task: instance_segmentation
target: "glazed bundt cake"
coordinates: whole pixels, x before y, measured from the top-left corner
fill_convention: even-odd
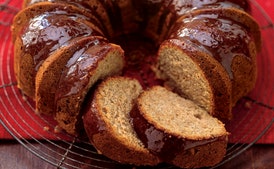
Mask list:
[[[59,126],[71,134],[78,135],[84,120],[87,134],[95,127],[89,122],[93,118],[80,118],[86,112],[81,108],[86,106],[86,100],[90,99],[88,93],[98,92],[101,88],[94,85],[103,81],[101,85],[108,83],[104,78],[115,75],[130,76],[137,73],[140,77],[147,73],[142,67],[133,73],[128,73],[134,69],[129,69],[131,57],[119,45],[119,38],[132,34],[152,40],[157,52],[154,56],[149,56],[150,60],[149,77],[150,84],[144,83],[147,79],[139,79],[145,89],[157,84],[166,87],[171,92],[164,92],[166,96],[173,92],[191,101],[213,116],[222,119],[232,119],[232,108],[240,98],[247,94],[254,87],[257,75],[256,56],[261,47],[260,31],[257,22],[248,14],[250,10],[248,1],[228,0],[190,0],[186,1],[176,0],[103,0],[89,0],[85,1],[77,0],[24,0],[23,9],[15,16],[12,27],[12,36],[14,44],[14,69],[17,80],[18,87],[23,94],[35,100],[37,112],[54,116]],[[196,165],[194,159],[193,164],[187,164],[180,158],[188,156],[192,160],[191,151],[182,151],[178,158],[170,163],[183,167],[198,167],[210,165],[220,160],[222,155],[217,158],[215,162]],[[226,143],[223,139],[220,143],[209,143],[205,146],[194,148],[195,151],[217,151],[217,147],[225,147]],[[125,83],[131,83],[132,79],[115,82],[123,84],[125,90],[134,90],[126,87]],[[137,59],[141,64],[143,58],[135,54],[133,60]],[[121,98],[117,103],[128,106]],[[124,159],[125,163],[141,164]],[[146,162],[145,164],[155,164],[159,162]],[[106,100],[111,99],[108,95],[104,94]],[[127,93],[120,93],[122,97]],[[153,104],[148,100],[146,104]],[[107,155],[116,160],[121,160]],[[135,100],[129,95],[133,102]],[[124,125],[129,127],[128,123]]]

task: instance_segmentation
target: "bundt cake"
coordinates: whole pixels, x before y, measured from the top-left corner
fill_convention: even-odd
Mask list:
[[[160,157],[161,160],[183,168],[197,168],[207,166],[212,166],[220,162],[225,154],[226,151],[227,139],[228,134],[222,122],[208,114],[205,110],[197,105],[193,102],[185,99],[161,86],[155,86],[141,93],[137,100],[136,108],[131,111],[131,116],[135,130],[136,130],[137,134],[147,148],[154,154]]]
[[[130,76],[129,62],[130,56],[116,42],[122,36],[132,34],[143,36],[152,40],[157,49],[155,56],[147,56],[152,58],[150,63],[153,76],[147,76],[152,83],[147,85],[141,81],[144,89],[156,84],[163,86],[196,104],[211,115],[223,119],[232,119],[231,110],[238,100],[245,95],[254,87],[256,80],[256,56],[261,47],[260,31],[257,23],[248,13],[250,9],[248,1],[228,0],[190,0],[186,1],[176,0],[86,0],[24,0],[23,8],[15,17],[11,28],[14,45],[14,69],[18,87],[23,94],[35,100],[37,112],[54,116],[59,126],[71,134],[78,135],[78,129],[83,127],[83,121],[88,124],[92,123],[92,118],[80,118],[84,113],[85,100],[89,99],[88,92],[98,92],[101,88],[95,88],[96,84],[102,81],[102,86],[112,80],[104,81],[106,77],[115,75]],[[190,151],[175,152],[173,159],[170,163],[183,167],[196,167],[212,165],[221,159],[221,148],[225,149],[225,139],[217,139],[217,141],[196,147]],[[208,156],[212,152],[217,160],[199,165],[193,164],[203,155]],[[134,80],[129,79],[116,82],[123,84],[125,91],[130,90],[129,98],[134,100],[131,94],[135,93],[129,84]],[[145,157],[133,157],[141,159],[147,158],[146,164],[154,165],[158,162],[153,155],[149,158]],[[115,160],[141,165],[140,163],[110,156]],[[93,128],[89,125],[84,125],[88,135]],[[135,73],[146,74],[147,69],[141,68]],[[186,163],[183,158],[195,159],[193,163]],[[129,106],[122,98],[116,103]],[[140,64],[143,58],[136,54],[134,59],[139,59]],[[106,100],[112,99],[106,94],[102,94]],[[220,150],[219,156],[213,152]],[[138,147],[131,155],[140,150]],[[208,154],[199,153],[209,150]],[[120,125],[129,127],[129,123]],[[208,139],[201,134],[200,138]],[[122,97],[128,93],[120,93]],[[216,122],[216,127],[222,126]],[[127,88],[125,83],[129,83]],[[165,92],[167,96],[170,92]],[[176,124],[180,128],[180,124]]]
[[[135,131],[131,123],[130,113],[135,103],[135,101],[143,89],[139,82],[135,79],[127,77],[112,77],[107,79],[100,83],[95,92],[87,113],[84,115],[83,120],[87,133],[92,143],[98,151],[110,158],[123,163],[128,163],[138,165],[155,165],[159,163],[158,157],[151,154],[144,146],[137,136]]]

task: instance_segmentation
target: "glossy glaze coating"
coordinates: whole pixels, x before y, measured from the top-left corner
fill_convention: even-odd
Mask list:
[[[25,0],[24,3],[25,3],[24,6],[25,7],[32,5],[36,3],[43,2],[49,2],[63,4],[68,4],[76,7],[89,13],[91,17],[86,18],[86,19],[95,24],[105,33],[107,32],[107,29],[103,23],[104,23],[104,21],[101,14],[100,13],[98,9],[101,8],[102,4],[100,3],[103,1],[97,0],[90,1],[84,0],[33,0],[27,1]]]
[[[249,59],[251,55],[249,49],[249,45],[252,39],[249,34],[248,29],[244,25],[229,18],[223,16],[215,11],[211,13],[206,13],[191,17],[187,17],[176,23],[171,33],[170,38],[181,39],[188,40],[201,48],[205,51],[209,53],[217,60],[221,63],[228,73],[231,79],[233,78],[233,73],[231,69],[232,61],[235,56],[240,55]]]
[[[64,69],[63,70],[61,77],[59,81],[58,89],[56,93],[56,100],[58,100],[62,98],[79,93],[82,93],[78,90],[84,90],[84,87],[88,85],[90,76],[92,76],[92,72],[94,72],[97,67],[99,61],[104,58],[107,52],[111,49],[111,45],[108,44],[106,39],[98,38],[99,39],[94,38],[94,40],[88,43],[79,50],[75,52],[71,58],[68,61]]]
[[[65,11],[56,11],[54,12],[45,13],[32,18],[23,31],[21,37],[23,44],[22,48],[23,46],[25,53],[22,54],[26,54],[27,53],[34,57],[33,58],[35,67],[35,71],[37,71],[39,67],[48,56],[57,49],[61,47],[74,38],[79,37],[99,34],[91,28],[85,24],[77,22],[78,15],[74,14],[70,14]]]
[[[81,0],[51,0],[49,2],[60,3],[65,3],[79,7],[88,11],[97,18],[100,22],[104,22],[106,18],[102,18],[102,14],[98,13],[104,11],[107,15],[109,21],[114,32],[132,32],[132,30],[126,30],[127,26],[126,25],[135,24],[139,26],[138,31],[146,31],[146,28],[148,28],[151,20],[157,19],[157,30],[155,30],[158,35],[163,34],[163,27],[171,27],[176,20],[181,16],[187,13],[198,9],[207,8],[237,8],[246,11],[250,9],[246,0],[239,1],[235,0],[173,0],[136,0],[118,1],[112,0],[104,1],[96,0],[92,2]],[[49,0],[31,0],[25,5],[30,5],[39,2],[44,2]],[[127,10],[131,10],[134,15],[130,16],[123,16],[126,14],[122,13]],[[104,31],[104,33],[107,33],[107,23],[102,23],[101,27]],[[132,6],[124,6],[124,4],[132,4]],[[129,20],[128,17],[132,17]]]

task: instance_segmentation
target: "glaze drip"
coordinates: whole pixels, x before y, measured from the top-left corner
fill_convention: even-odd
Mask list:
[[[56,12],[47,12],[42,15],[39,15],[31,19],[28,25],[25,29],[22,34],[22,40],[24,51],[33,57],[34,61],[35,68],[36,72],[40,66],[47,57],[53,52],[57,49],[61,47],[71,40],[76,37],[88,36],[94,34],[99,34],[91,28],[85,24],[77,21],[78,16],[73,14],[69,14],[64,11],[58,11]],[[39,48],[36,47],[39,46]]]
[[[107,44],[105,40],[95,39],[79,49],[73,55],[68,61],[64,69],[63,69],[61,77],[59,81],[60,81],[56,95],[56,100],[59,100],[61,96],[62,97],[66,97],[74,94],[81,93],[79,90],[85,90],[84,86],[88,86],[90,73],[94,69],[96,69],[99,60],[103,59],[103,58],[109,50],[111,46]],[[65,84],[62,82],[66,82]]]
[[[248,33],[247,29],[242,26],[242,24],[227,18],[221,16],[215,13],[216,14],[206,14],[198,15],[192,18],[186,18],[179,22],[180,28],[175,26],[175,31],[169,36],[172,38],[178,38],[187,39],[201,47],[205,49],[211,55],[217,60],[221,63],[228,73],[231,79],[233,79],[233,73],[231,69],[232,61],[235,56],[240,55],[250,59],[249,43],[251,42],[251,38]]]

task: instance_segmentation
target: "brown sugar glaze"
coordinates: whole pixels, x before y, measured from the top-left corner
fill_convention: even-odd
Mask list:
[[[62,74],[59,80],[58,89],[56,92],[55,97],[56,101],[62,98],[79,93],[82,93],[78,90],[83,90],[88,85],[90,76],[93,76],[89,73],[92,72],[97,66],[99,61],[102,60],[109,51],[111,47],[107,42],[108,42],[106,39],[93,37],[93,40],[83,46],[77,51],[74,54],[68,61],[64,69],[63,68]]]
[[[48,56],[51,53],[75,37],[94,35],[100,35],[100,33],[96,32],[87,26],[86,24],[77,22],[75,18],[83,18],[91,21],[94,23],[98,23],[90,18],[88,19],[81,15],[68,12],[61,9],[53,12],[47,12],[30,20],[29,26],[24,29],[22,33],[22,38],[24,51],[30,54],[34,59],[35,71],[37,71],[39,67]],[[133,3],[137,9],[141,8],[144,6],[148,8],[151,7],[156,8],[162,8],[161,18],[158,27],[161,28],[163,24],[169,24],[174,22],[182,12],[190,11],[194,9],[211,6],[217,8],[225,8],[234,7],[246,10],[248,9],[248,3],[245,1],[237,2],[234,0],[223,1],[225,0],[207,1],[187,1],[181,4],[176,1],[140,1],[134,0]],[[121,10],[115,2],[108,1],[107,3],[99,2],[105,9],[110,17],[113,29],[118,31],[123,24],[122,21]],[[83,2],[79,3],[78,1],[71,0],[66,2],[81,7],[83,7],[96,16],[98,15],[95,9],[89,7],[87,3]],[[146,12],[139,14],[144,18],[141,24],[141,31],[146,28],[146,22],[148,18],[145,16],[150,16],[151,10],[142,10]],[[123,41],[117,44],[121,44],[125,51],[128,51],[129,44],[123,46]],[[171,17],[169,23],[164,23],[170,13]],[[29,2],[30,5],[36,2],[36,0]],[[148,62],[154,61],[147,57]],[[41,49],[37,49],[36,46],[42,46]],[[198,19],[193,19],[193,22],[200,20]],[[62,0],[56,0],[56,2],[62,2]],[[158,30],[160,34],[163,30]],[[104,30],[107,29],[101,25]],[[138,77],[140,75],[134,74]],[[149,14],[145,13],[149,11]],[[145,65],[142,69],[145,69]],[[188,26],[193,26],[193,24]]]
[[[23,44],[24,51],[29,54],[34,58],[35,71],[37,71],[39,67],[48,56],[57,49],[61,47],[74,38],[79,37],[93,35],[99,35],[99,33],[94,31],[94,30],[85,24],[77,22],[76,19],[79,18],[79,15],[71,13],[71,14],[65,11],[55,11],[53,12],[47,12],[41,15],[32,18],[28,24],[29,26],[24,29],[21,36]],[[41,48],[37,48],[38,45]]]
[[[249,49],[249,45],[252,39],[249,34],[248,29],[242,24],[238,22],[234,21],[230,18],[223,17],[221,11],[220,13],[210,13],[205,12],[196,16],[183,18],[183,19],[176,23],[173,30],[177,30],[171,33],[170,38],[189,40],[192,43],[196,44],[199,48],[208,53],[216,59],[225,69],[228,73],[231,79],[233,79],[233,73],[231,69],[233,58],[238,55],[244,56],[251,61],[251,55]]]

